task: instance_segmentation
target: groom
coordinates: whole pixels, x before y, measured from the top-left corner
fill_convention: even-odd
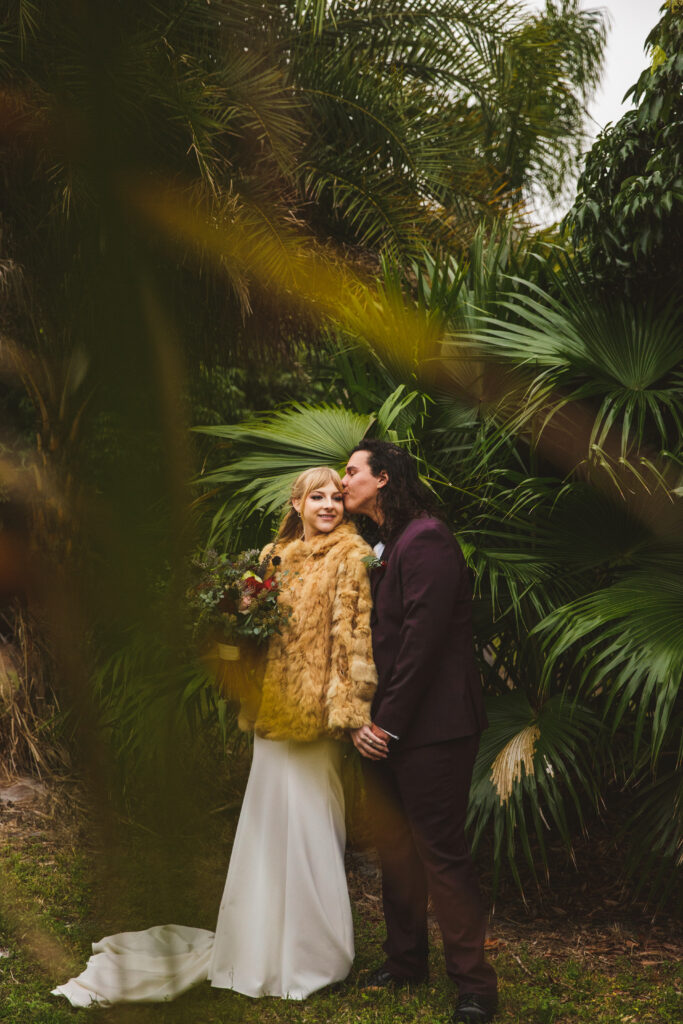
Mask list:
[[[484,957],[485,915],[464,829],[469,788],[480,734],[487,724],[472,643],[469,581],[463,557],[449,529],[435,515],[431,494],[419,479],[415,461],[406,451],[385,441],[367,440],[356,446],[349,459],[343,481],[345,506],[348,513],[366,515],[376,523],[384,545],[371,575],[373,648],[379,683],[372,707],[373,724],[353,731],[352,739],[361,753],[374,835],[382,866],[383,907],[386,925],[385,963],[369,975],[365,988],[397,987],[426,980],[428,969],[427,899],[429,890],[443,938],[447,971],[460,990],[452,1024],[481,1024],[492,1019],[497,1005],[497,976]]]

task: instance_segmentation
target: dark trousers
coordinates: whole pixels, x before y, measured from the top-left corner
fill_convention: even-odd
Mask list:
[[[380,856],[382,871],[383,905],[387,934],[384,946],[387,967],[398,977],[420,978],[426,976],[428,959],[427,900],[429,891],[443,938],[447,971],[462,993],[474,993],[491,1000],[496,1000],[497,976],[484,957],[485,915],[478,882],[466,840],[464,827],[472,771],[479,741],[478,735],[405,750],[393,750],[384,762],[362,761],[374,838]]]

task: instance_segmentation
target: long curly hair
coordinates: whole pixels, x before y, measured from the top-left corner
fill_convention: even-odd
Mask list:
[[[302,538],[303,534],[303,529],[300,517],[292,505],[292,500],[300,500],[303,505],[311,492],[332,483],[341,493],[342,489],[342,481],[337,472],[333,468],[323,466],[319,467],[313,467],[303,472],[297,477],[292,486],[288,507],[275,539],[276,544]],[[342,522],[347,518],[345,513]]]
[[[377,493],[377,502],[384,521],[378,527],[370,521],[359,524],[362,535],[371,541],[373,535],[386,542],[391,539],[411,520],[426,515],[441,518],[437,500],[419,478],[416,461],[410,453],[396,444],[374,439],[360,441],[351,452],[362,451],[367,453],[369,467],[373,476],[378,477],[383,470],[387,473],[388,481]]]

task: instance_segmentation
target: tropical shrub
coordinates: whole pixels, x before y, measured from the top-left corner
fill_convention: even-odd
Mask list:
[[[453,525],[475,577],[475,631],[491,720],[475,770],[470,817],[475,842],[491,827],[497,871],[506,855],[517,874],[520,848],[533,865],[537,854],[547,864],[543,839],[551,824],[568,843],[579,824],[586,827],[614,796],[615,780],[638,802],[637,818],[623,826],[631,870],[642,882],[658,857],[658,882],[674,882],[663,865],[679,858],[681,830],[680,800],[667,819],[662,803],[676,791],[681,719],[678,689],[683,671],[679,624],[683,611],[680,487],[680,424],[683,411],[681,319],[671,308],[641,309],[626,297],[600,306],[584,290],[573,264],[509,231],[488,245],[478,239],[468,264],[431,260],[415,268],[404,294],[405,304],[442,329],[436,357],[433,344],[400,363],[395,353],[374,348],[363,357],[373,368],[368,387],[355,392],[347,352],[338,361],[340,386],[351,408],[295,406],[244,424],[204,429],[232,445],[230,460],[211,474],[210,483],[228,487],[231,496],[217,518],[215,533],[226,539],[254,518],[260,525],[286,497],[291,476],[306,465],[323,461],[341,468],[350,449],[366,432],[397,438],[419,457],[424,478],[442,498],[445,518]],[[391,394],[370,413],[368,401],[383,375]],[[656,821],[656,841],[642,838],[641,820]]]
[[[585,252],[594,279],[608,289],[627,289],[635,296],[668,297],[681,283],[680,261],[673,254],[683,250],[683,12],[677,0],[663,4],[663,17],[647,38],[652,57],[652,66],[645,69],[629,92],[635,104],[615,125],[608,125],[591,148],[579,180],[576,198],[566,220],[575,244]]]
[[[642,309],[626,298],[597,304],[585,290],[587,272],[492,219],[540,192],[556,196],[569,182],[581,150],[584,103],[597,82],[604,39],[603,21],[573,0],[552,0],[531,17],[506,0],[239,2],[126,2],[106,8],[16,0],[2,14],[0,73],[4,108],[2,218],[3,353],[33,403],[37,458],[24,469],[41,579],[49,581],[39,596],[67,695],[81,711],[80,748],[98,765],[103,734],[129,785],[146,759],[173,770],[175,729],[228,713],[184,643],[187,556],[197,543],[238,547],[266,539],[294,475],[313,462],[342,466],[351,447],[369,431],[409,445],[459,537],[476,578],[477,643],[493,721],[477,766],[471,817],[475,838],[492,828],[496,861],[532,855],[531,834],[542,842],[549,821],[569,842],[579,820],[587,822],[613,778],[642,797],[641,818],[655,830],[647,855],[663,865],[679,847],[680,819],[663,811],[678,785],[676,689],[680,675],[676,530],[680,424],[679,325],[672,309]],[[215,397],[229,420],[260,405],[230,364],[296,358],[308,348],[328,359],[326,393],[239,423],[216,424]],[[221,445],[200,480],[211,500],[192,502],[193,452],[186,443],[188,375],[202,407],[196,418]],[[668,149],[675,101],[657,106],[656,86],[674,82],[678,62],[665,39],[666,60],[641,87],[653,141]],[[262,409],[287,397],[265,378]],[[215,365],[230,368],[212,390],[202,386]],[[675,191],[664,171],[662,196]]]

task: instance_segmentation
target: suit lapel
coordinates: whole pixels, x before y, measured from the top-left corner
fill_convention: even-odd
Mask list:
[[[381,580],[386,571],[386,568],[381,568],[377,567],[372,569],[370,573],[370,585],[373,604],[375,603],[376,597]]]
[[[378,567],[372,570],[370,576],[371,595],[374,604],[382,579],[385,577],[387,570],[390,556],[395,546],[397,538],[392,541],[387,543],[380,557],[382,561],[387,564],[383,567]]]
[[[386,567],[372,570],[370,582],[371,586],[371,593],[374,603],[382,578],[385,576],[389,566],[389,562],[395,550],[398,543],[415,520],[410,520],[392,540],[387,543],[382,554],[381,559],[387,563]]]

